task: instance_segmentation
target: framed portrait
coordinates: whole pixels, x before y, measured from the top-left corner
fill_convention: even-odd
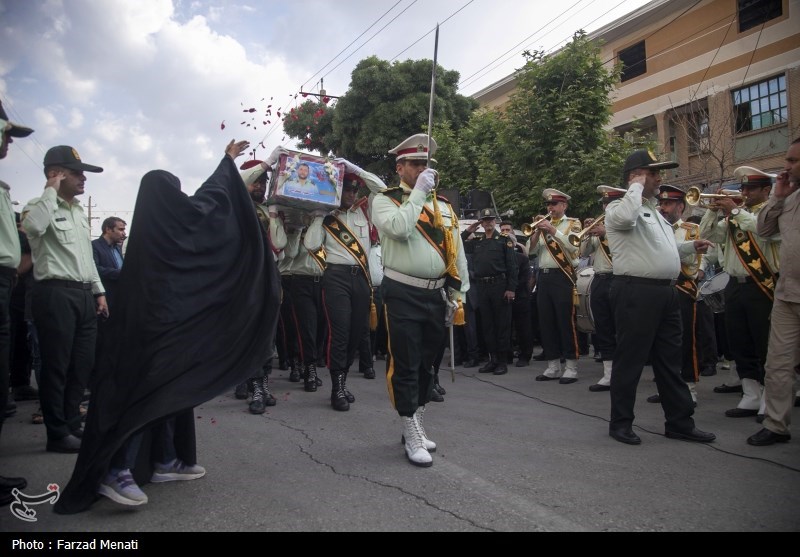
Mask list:
[[[329,211],[340,207],[344,173],[344,165],[325,158],[299,152],[290,152],[281,154],[271,178],[268,204],[303,210],[322,210]]]

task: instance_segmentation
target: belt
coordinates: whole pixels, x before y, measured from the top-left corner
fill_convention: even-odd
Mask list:
[[[543,274],[547,274],[551,272],[554,272],[559,269],[553,268],[539,268],[539,272]]]
[[[498,275],[486,277],[476,277],[477,282],[481,283],[488,284],[494,283],[500,280],[505,280],[506,276],[504,273]]]
[[[730,278],[735,281],[741,284],[746,283],[752,283],[753,281],[752,277],[750,276],[745,276],[741,277],[737,276],[731,276]]]
[[[605,279],[613,277],[613,273],[609,273],[595,273],[594,276],[596,278]]]
[[[331,264],[329,263],[326,268],[326,270],[346,272],[352,275],[357,275],[364,274],[360,265]]]
[[[87,282],[82,282],[66,280],[56,279],[44,279],[46,280],[37,281],[37,284],[45,285],[50,286],[86,290],[92,290],[92,284]]]
[[[295,274],[294,276],[293,274],[293,279],[300,280],[304,280],[311,281],[315,283],[321,282],[322,278],[322,276],[314,275],[299,275]]]
[[[617,280],[634,284],[638,284],[658,286],[673,286],[677,283],[677,279],[656,279],[625,275],[616,275],[613,277]]]
[[[0,267],[0,275],[5,275],[13,278],[17,276],[17,270],[16,268],[4,267]]]
[[[401,283],[411,286],[432,290],[441,288],[444,286],[446,278],[445,277],[426,279],[407,275],[394,270],[387,267],[388,268],[384,268],[384,276]]]

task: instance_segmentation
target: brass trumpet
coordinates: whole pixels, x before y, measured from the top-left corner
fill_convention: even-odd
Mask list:
[[[730,198],[736,201],[739,206],[743,205],[744,201],[740,192],[737,191],[730,194],[712,194],[702,193],[699,187],[694,186],[688,189],[684,199],[688,205],[707,208],[717,200],[724,198]]]
[[[604,221],[605,215],[604,214],[595,219],[593,223],[586,227],[578,233],[572,232],[568,234],[568,241],[575,247],[579,247],[585,239],[585,235],[593,228]]]
[[[536,226],[542,222],[551,220],[552,215],[548,213],[548,215],[532,222],[523,224],[521,230],[524,235],[528,236],[532,236],[536,230]]]

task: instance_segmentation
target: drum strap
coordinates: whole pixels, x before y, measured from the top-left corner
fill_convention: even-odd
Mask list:
[[[600,241],[600,246],[602,250],[602,252],[610,263],[613,263],[611,254],[610,249],[607,238],[603,237]]]
[[[553,260],[558,264],[560,268],[573,284],[573,305],[577,306],[579,302],[578,297],[575,274],[575,270],[573,266],[558,241],[551,235],[548,240],[545,241],[545,245]]]
[[[366,254],[356,235],[349,229],[346,224],[333,215],[327,215],[323,221],[323,225],[327,232],[343,247],[353,256],[361,267],[371,288],[370,274],[368,268],[368,262]]]
[[[745,269],[766,296],[773,302],[776,277],[760,249],[752,232],[744,232],[734,220],[728,219],[729,230],[734,246],[736,254]]]

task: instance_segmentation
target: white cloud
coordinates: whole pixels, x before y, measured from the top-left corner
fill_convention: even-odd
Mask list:
[[[67,124],[67,128],[74,129],[79,128],[83,125],[84,119],[83,113],[77,108],[73,108],[70,112],[70,118]]]

